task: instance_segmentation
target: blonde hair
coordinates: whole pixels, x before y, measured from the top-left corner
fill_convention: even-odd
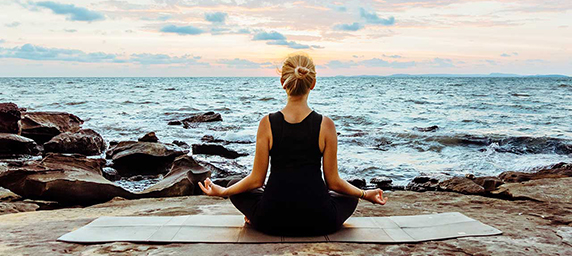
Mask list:
[[[306,94],[315,82],[316,80],[316,75],[315,66],[310,56],[303,52],[298,52],[288,55],[288,56],[283,63],[282,69],[280,71],[282,84],[288,95],[293,96],[298,96]]]

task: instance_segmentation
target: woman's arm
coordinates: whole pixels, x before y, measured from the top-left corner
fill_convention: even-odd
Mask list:
[[[337,162],[337,134],[334,122],[328,117],[324,116],[321,128],[321,134],[323,134],[324,145],[323,158],[323,166],[326,183],[329,189],[333,190],[340,193],[358,197],[362,196],[362,192],[366,194],[364,198],[372,203],[385,204],[388,198],[383,198],[383,191],[380,189],[376,189],[363,191],[344,180],[339,177]]]
[[[227,188],[222,187],[215,184],[208,178],[205,180],[204,185],[199,182],[199,186],[206,195],[213,196],[221,196],[226,197],[248,191],[262,186],[265,180],[269,163],[269,155],[271,135],[271,129],[268,114],[262,118],[259,124],[256,141],[256,147],[253,168],[252,172],[246,177],[238,182]]]

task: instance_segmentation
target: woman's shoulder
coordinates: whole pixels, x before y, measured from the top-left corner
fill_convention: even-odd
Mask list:
[[[335,125],[332,119],[326,115],[322,114],[318,114],[322,117],[321,126],[327,129],[334,129],[335,131]]]

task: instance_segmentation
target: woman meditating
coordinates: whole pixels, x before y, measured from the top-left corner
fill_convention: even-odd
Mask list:
[[[214,184],[207,178],[203,184],[198,184],[206,195],[229,197],[234,206],[245,215],[245,221],[261,232],[273,235],[292,236],[312,236],[329,234],[337,231],[356,209],[360,197],[373,203],[382,205],[386,203],[382,189],[361,190],[339,177],[337,165],[337,135],[334,123],[331,119],[312,110],[307,103],[309,94],[316,84],[316,72],[312,59],[304,53],[295,53],[286,59],[281,70],[281,83],[288,96],[287,105],[281,110],[263,117],[259,124],[256,141],[256,148],[252,172],[246,178],[231,181],[226,188]],[[271,167],[269,179],[264,187],[270,158]],[[325,183],[320,169],[323,168]]]

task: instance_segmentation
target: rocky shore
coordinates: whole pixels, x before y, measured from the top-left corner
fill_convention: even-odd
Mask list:
[[[205,135],[201,144],[189,145],[182,141],[162,142],[152,131],[135,141],[107,141],[96,131],[82,128],[83,120],[73,114],[60,112],[30,112],[12,103],[0,103],[0,250],[0,254],[162,254],[178,253],[203,254],[206,248],[211,255],[268,254],[320,254],[343,255],[352,253],[360,255],[383,254],[453,254],[488,255],[492,254],[515,255],[529,254],[568,255],[572,254],[572,164],[560,163],[527,173],[507,171],[497,176],[477,177],[473,175],[459,176],[418,176],[405,186],[395,186],[390,178],[377,177],[368,181],[359,177],[348,180],[354,185],[364,188],[381,187],[391,199],[387,206],[375,206],[362,201],[356,211],[355,216],[409,215],[436,212],[457,211],[500,229],[506,233],[499,237],[465,238],[415,244],[385,245],[361,244],[280,244],[241,245],[221,244],[214,245],[194,244],[146,245],[126,243],[115,243],[99,245],[80,245],[55,242],[57,237],[81,226],[100,216],[115,215],[241,214],[226,199],[204,197],[196,184],[210,176],[217,184],[225,186],[229,180],[245,175],[218,168],[215,164],[194,159],[193,154],[212,154],[231,159],[246,155],[226,147],[234,142],[218,140]],[[223,121],[221,115],[212,111],[178,120],[170,121],[168,125],[182,125],[186,128],[191,128],[203,122]],[[121,183],[146,181],[139,189],[126,189]]]

